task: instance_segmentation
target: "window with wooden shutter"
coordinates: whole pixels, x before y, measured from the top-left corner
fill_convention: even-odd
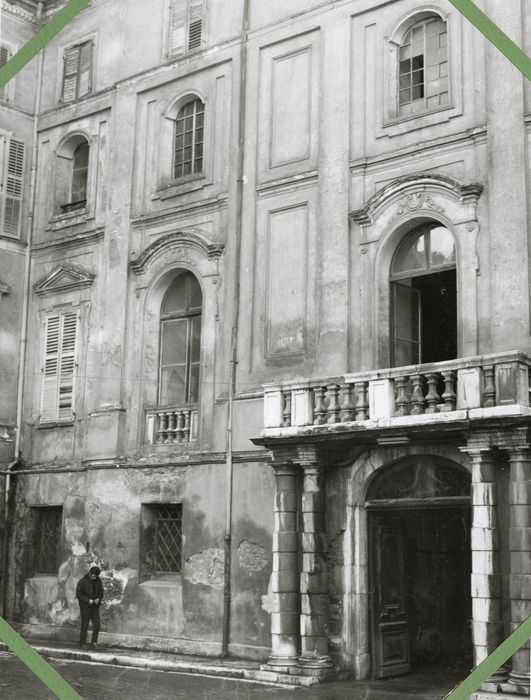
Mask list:
[[[6,64],[11,57],[11,52],[7,46],[1,45],[0,48],[0,69]],[[5,87],[0,88],[0,100],[8,100],[8,91],[7,86],[3,86]]]
[[[201,47],[203,39],[204,17],[204,12],[205,0],[170,0],[170,19],[169,54],[173,57],[177,57]]]
[[[22,206],[25,151],[25,145],[20,141],[13,139],[9,139],[6,143],[6,155],[4,169],[2,213],[2,234],[15,237],[20,236]]]
[[[47,317],[45,323],[45,342],[42,391],[41,400],[41,422],[53,422],[72,419],[74,412],[74,400],[76,361],[76,351],[78,328],[78,312],[67,312],[59,314],[52,314]]]
[[[71,47],[65,51],[64,62],[63,93],[62,99],[65,102],[71,101],[90,93],[92,88],[92,61],[93,45],[92,41],[88,41],[81,44]]]

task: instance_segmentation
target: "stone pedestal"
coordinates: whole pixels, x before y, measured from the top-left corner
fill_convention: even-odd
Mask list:
[[[327,568],[326,563],[325,502],[322,468],[318,465],[303,465],[302,522],[302,568],[300,578],[301,606],[300,626],[301,636],[301,655],[299,659],[300,672],[315,676],[326,676],[332,671],[333,665],[328,654],[329,601]]]
[[[493,453],[487,448],[482,449],[469,447],[462,450],[469,454],[472,462],[472,530],[471,534],[472,560],[471,591],[472,595],[474,662],[476,667],[504,640],[504,634],[501,596],[502,592],[499,550],[499,537],[497,508],[496,465]],[[483,690],[496,692],[507,677],[506,669],[502,667],[492,675],[482,687]]]
[[[299,560],[299,546],[297,526],[297,480],[298,468],[292,465],[275,466],[275,528],[273,538],[273,557],[272,590],[273,605],[271,617],[272,652],[267,664],[262,669],[280,673],[289,673],[295,670],[300,652],[300,639],[299,630],[300,622],[299,587],[300,583]]]
[[[509,498],[510,514],[510,549],[511,563],[510,580],[511,616],[512,630],[524,622],[531,613],[531,452],[527,446],[523,448],[513,448],[509,450],[510,468],[510,494]],[[512,669],[507,683],[502,686],[502,691],[529,697],[530,691],[530,646],[528,641],[512,656]]]

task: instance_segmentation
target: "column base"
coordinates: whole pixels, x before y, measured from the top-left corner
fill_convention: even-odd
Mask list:
[[[298,660],[298,668],[297,672],[302,675],[315,676],[321,678],[328,676],[334,672],[334,666],[332,660],[328,655],[318,656],[314,655],[310,656],[301,655]]]
[[[259,668],[263,671],[285,674],[292,674],[297,672],[298,664],[298,656],[281,656],[271,655],[266,664],[262,664]]]
[[[505,683],[507,683],[508,675],[508,671],[505,667],[501,667],[501,668],[491,675],[487,681],[483,683],[480,689],[483,691],[488,692],[495,693],[501,690],[501,686]]]
[[[529,698],[530,694],[530,684],[528,675],[516,675],[510,674],[509,680],[506,682],[501,684],[500,689],[505,693],[511,693],[517,696],[523,696]]]

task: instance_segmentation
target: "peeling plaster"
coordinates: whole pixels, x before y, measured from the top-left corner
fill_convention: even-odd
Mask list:
[[[264,570],[269,563],[269,557],[264,547],[262,546],[244,539],[239,544],[237,552],[239,565],[244,569],[250,572],[258,572]]]
[[[192,584],[202,584],[213,587],[219,587],[223,585],[224,565],[224,553],[222,549],[218,548],[211,548],[202,550],[188,558],[185,563],[184,570],[184,578]]]

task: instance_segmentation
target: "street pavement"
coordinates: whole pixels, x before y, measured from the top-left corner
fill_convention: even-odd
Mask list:
[[[263,685],[251,682],[186,674],[146,670],[64,660],[52,661],[54,667],[80,695],[85,700],[172,700],[182,698],[194,700],[309,700],[406,700],[413,697],[419,700],[441,700],[452,686],[452,682],[447,680],[438,692],[427,689],[426,683],[415,683],[409,687],[406,679],[365,684],[350,682],[334,682],[308,688],[291,688]],[[55,695],[50,692],[19,659],[6,652],[0,652],[0,700],[56,700]]]

